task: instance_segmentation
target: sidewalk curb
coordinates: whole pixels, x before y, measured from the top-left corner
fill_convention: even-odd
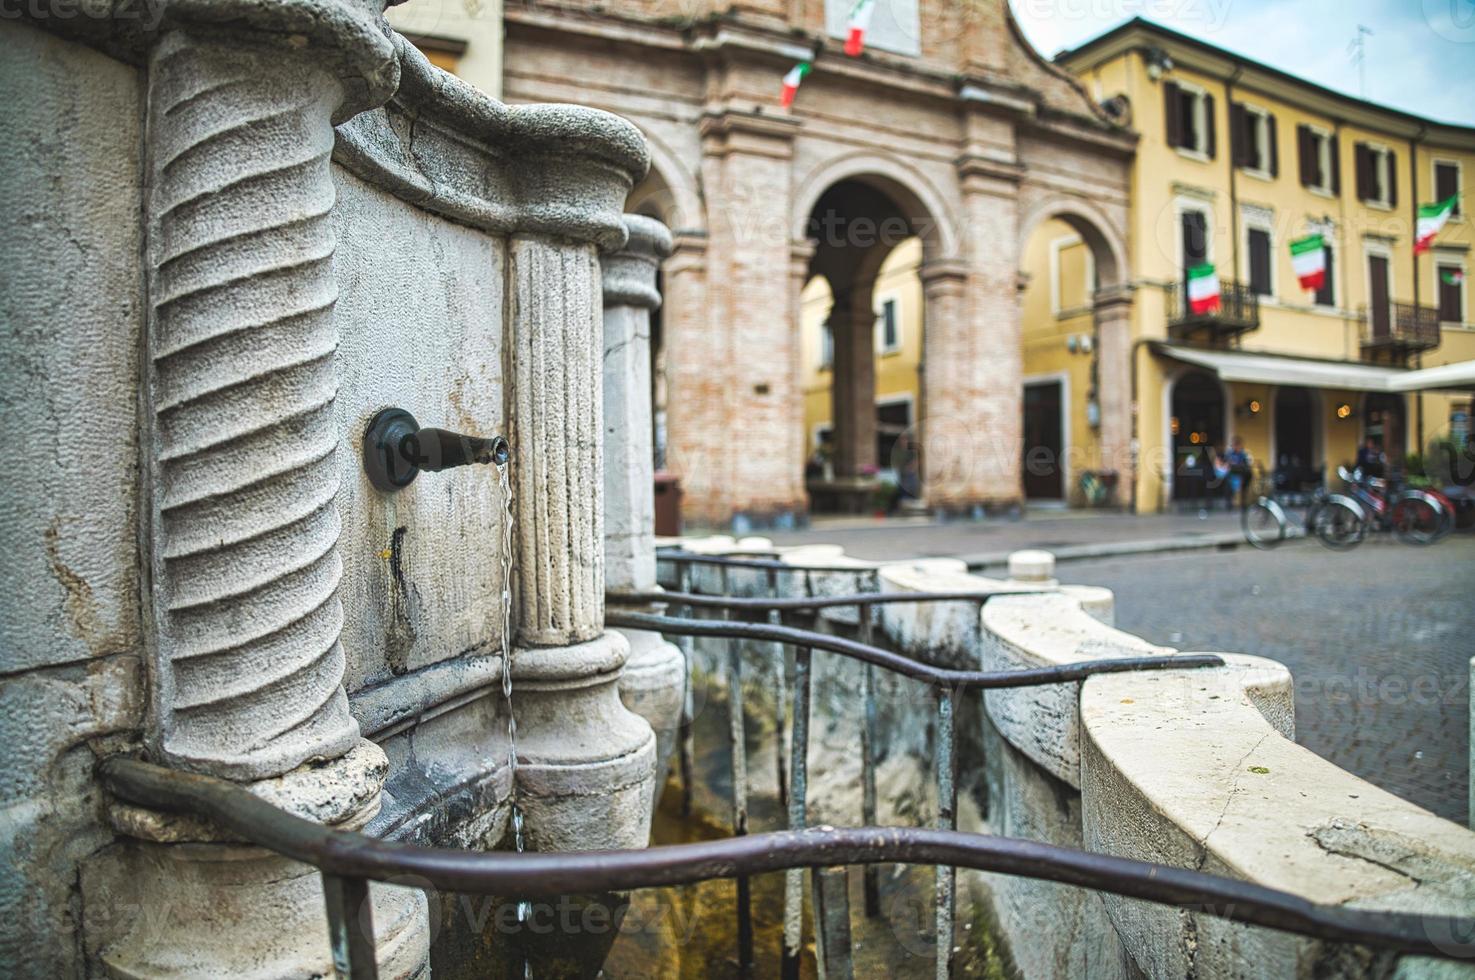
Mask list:
[[[1111,542],[1043,549],[1054,555],[1057,562],[1210,549],[1232,549],[1247,543],[1241,532],[1226,532],[1196,536],[1123,542]],[[958,557],[967,564],[970,571],[1007,565],[1009,555],[1019,548],[1010,551],[986,553]]]

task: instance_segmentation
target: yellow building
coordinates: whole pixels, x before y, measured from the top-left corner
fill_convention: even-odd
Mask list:
[[[898,439],[917,424],[920,395],[919,367],[923,349],[923,292],[918,270],[922,260],[922,241],[909,237],[898,244],[883,261],[873,292],[875,320],[874,358],[877,458],[883,476],[895,469],[895,449]],[[801,293],[802,390],[805,404],[805,430],[809,457],[816,464],[827,456],[833,421],[833,342],[828,322],[834,301],[823,276],[814,276]]]
[[[1026,492],[1031,498],[1078,497],[1085,469],[1112,469],[1127,476],[1121,499],[1149,512],[1204,495],[1203,446],[1225,447],[1238,436],[1265,475],[1298,484],[1353,460],[1364,438],[1373,438],[1395,464],[1451,430],[1467,430],[1471,391],[1395,393],[1395,376],[1410,369],[1475,359],[1475,331],[1464,276],[1471,262],[1472,221],[1459,213],[1443,228],[1431,252],[1414,257],[1417,207],[1462,192],[1475,167],[1475,129],[1441,124],[1343,95],[1138,19],[1056,59],[1141,135],[1132,181],[1126,282],[1130,295],[1132,458],[1108,461],[1099,449],[1099,364],[1093,334],[1092,297],[1100,294],[1091,249],[1066,223],[1045,221],[1025,245],[1022,285],[1026,399]],[[1312,233],[1325,237],[1328,276],[1316,293],[1301,289],[1288,245]],[[1184,306],[1186,269],[1212,263],[1220,283],[1220,306],[1197,316]],[[1031,467],[1028,453],[1043,441],[1063,465]]]

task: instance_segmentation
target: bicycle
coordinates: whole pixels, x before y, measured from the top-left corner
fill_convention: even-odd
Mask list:
[[[1348,487],[1348,493],[1328,493],[1323,485],[1315,490],[1307,510],[1303,534],[1314,537],[1329,549],[1341,551],[1353,549],[1366,538],[1369,529],[1392,531],[1396,539],[1407,544],[1425,546],[1435,543],[1449,532],[1449,511],[1432,495],[1419,489],[1391,492],[1386,481],[1349,471],[1344,466],[1338,468],[1338,475]],[[1263,495],[1242,514],[1242,530],[1251,545],[1260,550],[1270,550],[1288,539],[1290,524],[1284,509],[1274,495]]]

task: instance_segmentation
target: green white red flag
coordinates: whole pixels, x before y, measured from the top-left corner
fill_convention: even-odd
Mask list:
[[[849,13],[847,37],[844,48],[845,54],[852,57],[859,56],[864,48],[864,37],[873,16],[876,0],[856,0]]]
[[[1441,280],[1444,284],[1451,285],[1458,285],[1464,283],[1466,278],[1464,270],[1454,269],[1441,271]]]
[[[797,64],[784,76],[781,98],[781,106],[787,108],[792,105],[803,78],[807,76],[812,69],[812,61],[804,61]]]
[[[1324,238],[1319,234],[1313,234],[1291,242],[1290,246],[1293,268],[1299,280],[1302,289],[1310,291],[1320,290],[1324,287],[1326,276],[1326,254]]]
[[[1215,267],[1211,264],[1202,264],[1189,269],[1187,277],[1187,293],[1191,312],[1195,315],[1203,315],[1219,309],[1221,300],[1220,282]]]
[[[1442,202],[1419,206],[1414,251],[1416,255],[1430,250],[1435,238],[1451,216],[1459,197],[1457,193]]]

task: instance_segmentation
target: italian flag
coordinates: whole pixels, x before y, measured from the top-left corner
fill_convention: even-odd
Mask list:
[[[1220,282],[1214,266],[1210,264],[1203,264],[1189,269],[1187,279],[1187,294],[1192,315],[1201,315],[1216,311],[1220,306]]]
[[[1465,280],[1465,273],[1461,270],[1446,270],[1441,273],[1441,280],[1444,284],[1451,285],[1457,285],[1462,284]]]
[[[1302,288],[1308,291],[1320,290],[1324,287],[1326,276],[1326,257],[1324,237],[1318,233],[1290,242],[1290,249],[1293,267]]]
[[[849,13],[848,32],[844,48],[845,54],[852,57],[859,56],[863,50],[865,33],[868,29],[875,8],[875,0],[856,0]]]
[[[1444,201],[1433,204],[1419,206],[1414,253],[1418,254],[1429,251],[1434,239],[1449,219],[1460,195],[1456,194]]]
[[[781,98],[781,107],[788,108],[793,104],[799,87],[804,77],[808,75],[812,69],[812,61],[805,61],[797,64],[784,76]]]

